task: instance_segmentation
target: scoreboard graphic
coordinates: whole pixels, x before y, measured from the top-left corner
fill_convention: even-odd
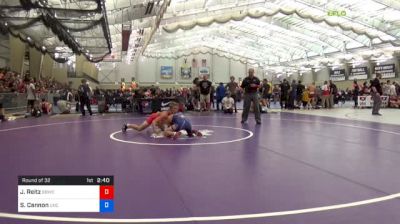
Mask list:
[[[97,212],[106,213],[114,211],[114,180],[113,176],[18,176],[18,212]]]

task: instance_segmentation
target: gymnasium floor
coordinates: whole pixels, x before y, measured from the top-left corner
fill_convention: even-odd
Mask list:
[[[129,130],[125,135],[119,131],[124,122],[141,123],[144,118],[137,115],[115,114],[82,118],[76,115],[21,119],[0,124],[0,159],[1,185],[0,224],[11,224],[104,222],[109,223],[118,222],[135,223],[148,222],[230,224],[389,224],[400,223],[400,139],[399,112],[391,111],[390,118],[376,118],[371,116],[372,122],[363,119],[353,120],[348,117],[316,116],[331,113],[343,114],[345,109],[338,109],[333,112],[323,112],[278,113],[262,114],[262,125],[256,125],[252,114],[247,125],[240,125],[240,115],[225,115],[217,113],[203,114],[187,114],[196,128],[207,135],[201,138],[171,140],[151,137],[149,132],[137,133]],[[90,213],[17,213],[17,179],[18,175],[113,175],[115,187],[115,212],[110,214]],[[364,118],[370,111],[364,110],[353,116]],[[383,114],[388,114],[390,110],[382,110]],[[388,119],[384,123],[375,119]]]

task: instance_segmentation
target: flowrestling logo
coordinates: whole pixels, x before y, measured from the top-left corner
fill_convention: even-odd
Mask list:
[[[348,13],[344,10],[328,10],[327,15],[330,16],[336,16],[340,17],[348,15],[346,14]]]

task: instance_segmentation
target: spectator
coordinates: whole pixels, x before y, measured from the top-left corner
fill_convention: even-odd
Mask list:
[[[233,76],[230,77],[230,81],[226,86],[226,88],[229,92],[230,96],[234,99],[234,103],[235,113],[237,113],[237,108],[236,103],[238,100],[237,95],[239,91],[239,86],[237,82],[235,82],[235,77]]]
[[[280,104],[282,109],[288,109],[289,107],[289,93],[290,87],[289,83],[285,78],[282,83],[280,85],[281,93],[281,97]]]
[[[217,102],[215,103],[217,103],[216,107],[217,105],[217,110],[219,110],[219,105],[222,101],[222,100],[225,96],[226,95],[226,91],[224,86],[222,82],[220,82],[219,85],[216,90],[216,98]]]
[[[317,97],[316,91],[316,87],[315,82],[311,82],[313,83],[308,86],[310,99],[312,107],[315,108],[317,102],[316,95]]]
[[[322,108],[330,108],[330,98],[329,100],[330,96],[330,91],[329,86],[327,81],[324,81],[324,85],[321,87],[322,93],[321,100],[322,98],[322,100],[321,104]]]
[[[269,100],[271,96],[271,85],[269,84],[267,79],[263,79],[262,86],[260,89],[262,98],[261,103],[263,107],[267,106],[267,109],[269,106]]]
[[[31,77],[30,80],[28,77],[26,86],[27,98],[27,115],[31,113],[34,108],[34,106],[36,98],[35,86],[33,82],[34,81]]]
[[[391,83],[390,85],[390,80],[387,80],[387,82],[382,84],[382,87],[383,95],[388,96],[390,95],[390,89]]]
[[[82,79],[81,81],[81,85],[79,86],[79,90],[80,106],[80,110],[82,114],[82,116],[85,116],[85,111],[84,106],[86,105],[87,108],[89,112],[90,116],[92,116],[92,112],[90,104],[90,100],[91,92],[89,85],[87,83],[86,79]]]
[[[68,88],[67,90],[66,88],[66,101],[69,102],[73,102],[74,98],[72,92],[71,93],[71,89]]]
[[[395,83],[394,81],[391,85],[390,83],[389,92],[389,96],[397,96],[396,88]]]
[[[303,107],[304,109],[308,108],[306,109],[311,109],[312,105],[311,107],[310,93],[308,88],[306,89],[302,92],[302,99]]]
[[[3,107],[3,105],[4,104],[0,103],[0,121],[3,122],[7,120],[6,118],[5,111]]]
[[[232,114],[233,112],[235,102],[234,101],[233,97],[228,93],[227,92],[225,96],[222,100],[222,108],[225,114],[226,113]]]
[[[59,109],[61,114],[69,114],[71,111],[71,105],[68,101],[64,100],[58,100],[57,102],[57,106]],[[83,116],[85,116],[84,114]]]
[[[373,102],[374,102],[373,105],[372,115],[376,115],[381,116],[381,115],[379,112],[381,105],[382,101],[381,99],[382,91],[381,82],[380,84],[381,74],[379,73],[377,73],[375,78],[371,83],[371,94]]]
[[[274,85],[273,92],[273,98],[274,104],[275,106],[276,102],[279,102],[280,96],[280,89],[278,85]]]
[[[295,102],[297,99],[297,85],[296,80],[292,80],[292,83],[290,88],[289,105],[289,109],[295,109]]]
[[[42,99],[42,101],[40,105],[40,107],[43,115],[44,114],[51,114],[52,112],[52,104],[47,101],[46,99]]]
[[[396,82],[394,83],[396,84],[394,84],[396,88],[397,97],[398,96],[400,96],[400,84]]]
[[[301,80],[298,81],[297,90],[297,99],[296,99],[298,103],[299,107],[300,107],[302,102],[303,92],[305,90],[305,86],[303,85]]]
[[[358,106],[358,97],[360,94],[360,87],[357,82],[357,80],[354,80],[353,83],[353,96],[354,104],[354,108],[357,108]]]
[[[368,86],[368,82],[366,81],[365,81],[362,86],[361,91],[362,93],[360,94],[365,95],[369,95],[370,94],[370,90]]]
[[[329,88],[330,92],[329,97],[329,108],[333,108],[335,104],[335,101],[334,101],[337,94],[338,94],[338,90],[336,85],[334,84],[332,80],[329,80]]]
[[[212,83],[208,80],[208,75],[203,75],[203,80],[201,80],[198,84],[200,91],[200,98],[201,110],[208,111],[210,110],[210,100],[211,100],[210,96]]]
[[[215,91],[216,91],[213,85],[211,85],[210,94],[210,102],[212,106],[213,110],[215,107],[215,100],[214,102],[215,96]]]
[[[192,94],[191,92],[192,98],[192,103],[194,110],[199,111],[200,111],[200,96],[199,81],[200,83],[199,78],[196,77],[193,81]]]

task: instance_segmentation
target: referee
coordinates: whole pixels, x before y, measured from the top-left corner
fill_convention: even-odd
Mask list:
[[[257,91],[260,86],[260,80],[256,77],[254,75],[254,70],[255,69],[251,68],[248,71],[248,75],[243,81],[240,87],[244,89],[244,103],[243,108],[242,119],[241,124],[245,123],[247,120],[250,109],[251,104],[252,102],[254,107],[255,119],[257,124],[261,124],[259,98]]]

